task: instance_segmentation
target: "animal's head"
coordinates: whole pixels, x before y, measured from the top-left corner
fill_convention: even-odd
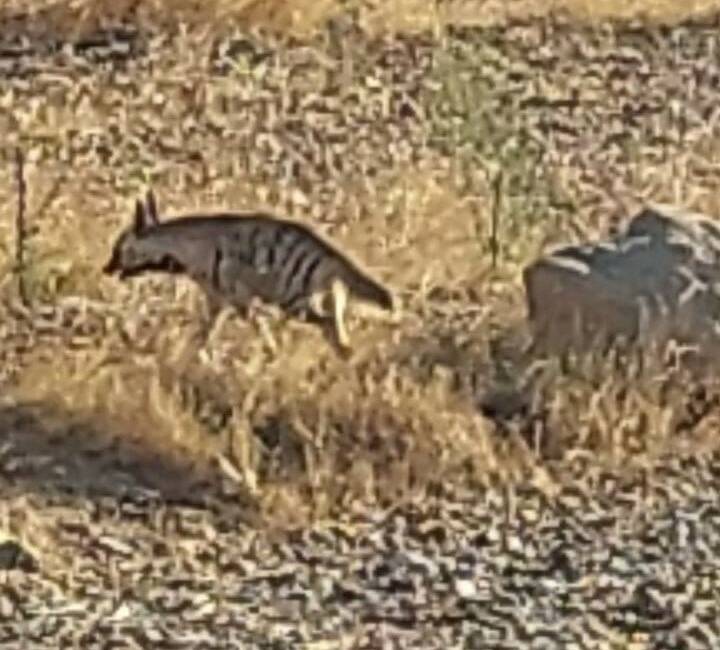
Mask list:
[[[156,203],[153,191],[149,190],[146,195],[144,204],[139,198],[136,203],[133,221],[117,238],[114,244],[110,258],[103,268],[104,273],[110,275],[116,275],[121,279],[135,276],[147,271],[175,271],[173,261],[150,235],[159,222]]]

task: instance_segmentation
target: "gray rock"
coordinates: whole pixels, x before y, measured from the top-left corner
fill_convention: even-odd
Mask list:
[[[587,245],[564,247],[542,257],[526,267],[523,273],[528,309],[536,350],[551,354],[572,351],[584,352],[612,343],[630,342],[665,346],[672,340],[682,345],[696,346],[705,358],[720,353],[720,225],[708,217],[684,211],[672,206],[656,204],[645,208],[632,219],[624,233],[610,241]]]

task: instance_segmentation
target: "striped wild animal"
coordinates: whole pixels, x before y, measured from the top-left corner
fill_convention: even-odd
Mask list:
[[[144,204],[139,198],[136,202],[134,220],[116,239],[111,256],[103,271],[123,279],[149,272],[161,272],[187,275],[202,287],[207,297],[210,330],[224,304],[232,306],[247,317],[253,298],[277,305],[291,316],[326,320],[332,318],[337,342],[345,349],[351,345],[344,319],[349,297],[353,296],[396,314],[396,304],[392,292],[372,277],[347,255],[309,226],[261,212],[220,212],[182,216],[160,221],[155,198],[151,190],[146,193]]]

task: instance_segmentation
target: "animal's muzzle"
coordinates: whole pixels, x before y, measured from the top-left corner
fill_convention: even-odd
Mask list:
[[[102,272],[107,275],[116,275],[122,280],[126,275],[126,274],[122,266],[114,256],[102,267]]]

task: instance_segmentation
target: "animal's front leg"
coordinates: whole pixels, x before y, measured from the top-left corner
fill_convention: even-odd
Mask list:
[[[267,306],[252,285],[248,285],[246,282],[236,281],[233,285],[231,296],[231,300],[236,310],[240,312],[243,318],[257,329],[268,346],[273,352],[277,352],[278,345],[268,325],[266,316],[268,312]]]
[[[229,297],[236,311],[240,314],[242,318],[248,321],[255,321],[263,312],[263,305],[262,301],[254,291],[243,282],[236,281],[233,286],[232,291]]]
[[[215,321],[212,330],[212,337],[218,335],[226,321],[231,315],[236,314],[248,322],[252,322],[257,320],[261,312],[259,307],[257,298],[251,289],[247,287],[244,283],[237,281],[232,285],[232,289],[221,297],[215,292]]]
[[[234,315],[237,314],[237,308],[233,305],[223,304],[217,313],[208,331],[207,340],[211,342],[220,335],[227,320]]]
[[[200,346],[204,346],[215,334],[218,328],[218,323],[220,315],[224,308],[224,304],[222,298],[213,291],[205,291],[205,299],[201,308],[198,330],[196,337]]]

